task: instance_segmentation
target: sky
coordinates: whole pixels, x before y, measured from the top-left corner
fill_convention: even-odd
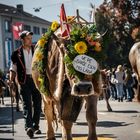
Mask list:
[[[0,0],[0,3],[3,4],[9,5],[15,7],[16,7],[17,4],[23,4],[24,8],[24,12],[25,11],[39,17],[49,21],[59,20],[60,10],[61,4],[64,3],[66,14],[67,16],[76,15],[76,9],[79,9],[79,14],[88,21],[90,20],[89,15],[89,11],[91,10],[90,6],[90,2],[91,3],[97,7],[101,4],[102,4],[103,0]],[[35,10],[33,10],[37,8],[41,8],[39,12],[35,12]]]

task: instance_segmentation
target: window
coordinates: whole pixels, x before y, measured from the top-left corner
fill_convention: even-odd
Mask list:
[[[47,28],[42,28],[42,34],[46,33],[47,32]]]
[[[5,20],[5,31],[7,32],[11,32],[11,29],[10,24],[11,26],[10,21],[6,20]]]
[[[11,38],[6,38],[5,43],[5,67],[8,68],[10,67],[10,63],[12,50],[12,42]]]
[[[33,33],[39,35],[40,33],[40,28],[35,26],[33,28]]]
[[[29,25],[24,25],[24,30],[31,31],[31,26]]]

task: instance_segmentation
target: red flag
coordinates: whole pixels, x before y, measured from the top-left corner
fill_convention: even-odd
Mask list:
[[[13,36],[15,40],[19,39],[19,36],[20,34],[23,30],[23,23],[19,22],[17,22],[13,24],[12,28],[13,34]]]
[[[64,7],[64,4],[61,5],[60,16],[60,21],[61,29],[61,33],[62,37],[65,37],[70,35],[70,29],[68,24],[65,24],[66,21],[67,23],[67,19]]]

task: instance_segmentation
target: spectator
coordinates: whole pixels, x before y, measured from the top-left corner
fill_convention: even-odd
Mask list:
[[[123,90],[124,78],[124,74],[122,65],[118,65],[117,70],[115,72],[116,82],[117,96],[118,102],[123,101],[123,95],[124,91]]]
[[[39,134],[42,132],[39,129],[39,124],[41,109],[41,96],[34,83],[31,74],[31,65],[34,48],[32,44],[32,37],[33,33],[28,31],[24,31],[20,34],[20,38],[22,42],[22,46],[21,46],[16,50],[12,53],[11,60],[12,60],[11,64],[10,73],[10,84],[13,82],[17,74],[17,79],[20,89],[21,90],[19,90],[22,97],[23,103],[23,113],[25,121],[25,129],[27,133],[27,134],[31,139],[34,135],[34,133]]]
[[[132,101],[133,97],[133,89],[132,89],[134,82],[134,80],[132,76],[131,70],[128,68],[125,70],[125,80],[124,78],[125,84],[125,88],[127,95],[127,101]]]

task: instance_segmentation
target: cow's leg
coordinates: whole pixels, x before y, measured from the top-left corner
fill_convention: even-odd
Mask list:
[[[4,106],[4,95],[2,95],[1,99],[2,97],[2,103]]]
[[[72,135],[71,130],[73,123],[69,121],[62,120],[62,140],[72,140]]]
[[[47,122],[47,129],[46,136],[47,134],[46,139],[47,140],[55,140],[55,136],[53,126],[52,124],[54,120],[53,104],[53,101],[48,99],[44,99],[43,97],[44,106],[44,110],[45,118]]]
[[[97,140],[96,129],[97,115],[97,97],[95,96],[89,96],[85,98],[86,100],[86,117],[88,124],[89,129],[88,138],[87,140]]]
[[[109,94],[107,90],[108,89],[104,89],[103,93],[105,101],[106,101],[107,108],[110,113],[112,110],[112,109],[109,103],[109,95],[107,94]]]

